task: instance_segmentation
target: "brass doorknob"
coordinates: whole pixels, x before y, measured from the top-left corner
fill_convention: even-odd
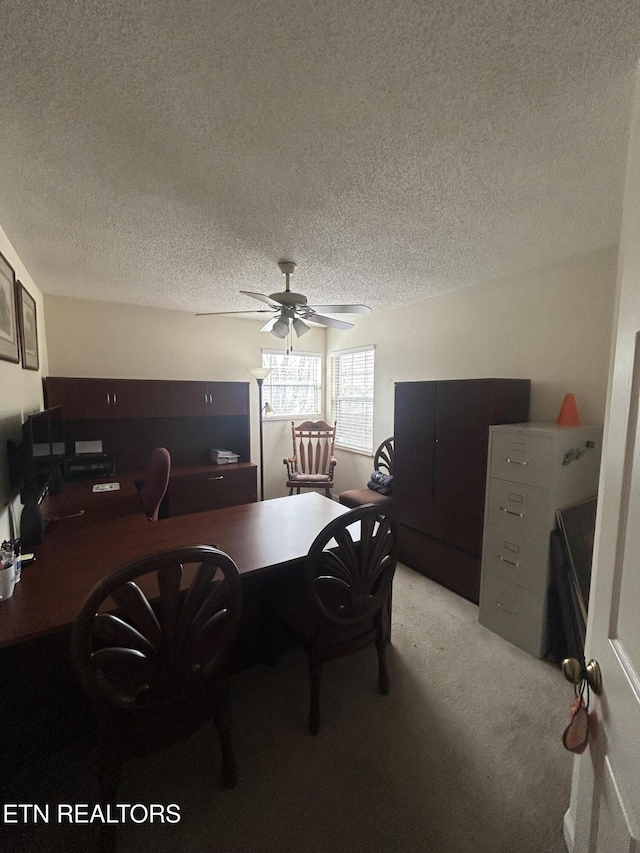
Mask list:
[[[562,664],[562,669],[565,679],[575,685],[580,684],[585,678],[590,688],[596,695],[600,695],[602,688],[602,680],[601,671],[598,662],[592,659],[584,666],[581,662],[574,658],[565,658]]]

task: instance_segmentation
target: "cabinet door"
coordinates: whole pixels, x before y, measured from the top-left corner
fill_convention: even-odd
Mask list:
[[[161,382],[148,380],[93,379],[50,377],[46,379],[47,407],[62,405],[65,420],[112,419],[154,417],[162,415],[161,400]]]
[[[252,465],[242,466],[229,465],[213,466],[203,472],[172,476],[168,490],[170,515],[176,516],[212,510],[256,501],[256,467]]]
[[[90,419],[107,419],[112,417],[112,402],[110,380],[73,378],[49,377],[46,381],[47,407],[62,406],[65,420],[75,419],[79,420]]]
[[[247,415],[249,407],[249,382],[209,382],[207,389],[209,398],[208,403],[208,413],[214,415]]]
[[[162,415],[162,397],[161,390],[162,382],[150,380],[110,380],[111,403],[110,405],[111,417],[120,419],[129,418],[135,418],[158,417]]]
[[[486,479],[489,426],[488,408],[491,391],[483,380],[438,381],[436,395],[434,497],[437,501],[458,506],[479,513],[483,513]]]
[[[208,383],[195,381],[167,381],[162,383],[162,408],[164,416],[171,417],[181,417],[204,416],[211,413],[209,402],[209,392]]]
[[[396,383],[395,392],[395,408],[394,431],[395,446],[394,463],[394,504],[399,522],[423,530],[426,505],[432,500],[433,492],[436,384],[432,382]]]

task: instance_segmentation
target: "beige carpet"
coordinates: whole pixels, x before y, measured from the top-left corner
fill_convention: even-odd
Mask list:
[[[535,660],[477,624],[477,608],[409,569],[399,567],[394,588],[393,644],[389,651],[391,694],[384,698],[377,693],[375,648],[325,666],[322,695],[323,726],[317,739],[306,734],[308,687],[305,655],[297,650],[280,658],[275,669],[260,666],[235,677],[231,685],[235,745],[240,777],[236,790],[221,789],[216,734],[210,726],[171,750],[128,766],[118,799],[123,803],[178,803],[183,817],[178,825],[126,825],[119,830],[118,851],[185,851],[232,853],[388,853],[431,851],[435,853],[563,853],[562,816],[568,805],[572,759],[561,745],[573,691],[552,664]],[[78,748],[59,756],[56,762],[30,771],[17,781],[16,796],[42,802],[96,802],[96,791],[84,750]],[[11,851],[89,850],[92,828],[41,826],[4,831]]]

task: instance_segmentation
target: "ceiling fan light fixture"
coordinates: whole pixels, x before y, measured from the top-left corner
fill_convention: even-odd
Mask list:
[[[286,338],[289,331],[289,319],[285,317],[280,317],[276,322],[271,330],[271,333],[278,338],[282,339]]]
[[[300,337],[312,328],[306,324],[302,319],[296,317],[293,320],[293,327],[295,331],[297,336]]]

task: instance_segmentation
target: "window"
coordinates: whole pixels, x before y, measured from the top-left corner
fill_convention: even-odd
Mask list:
[[[331,354],[331,396],[332,418],[337,421],[336,446],[346,449],[369,453],[373,453],[374,357],[374,346],[336,352]]]
[[[320,353],[299,352],[287,354],[280,350],[262,350],[262,366],[270,368],[271,372],[263,382],[263,400],[270,403],[274,410],[276,416],[310,416],[319,418],[321,411],[321,371],[322,361]]]

